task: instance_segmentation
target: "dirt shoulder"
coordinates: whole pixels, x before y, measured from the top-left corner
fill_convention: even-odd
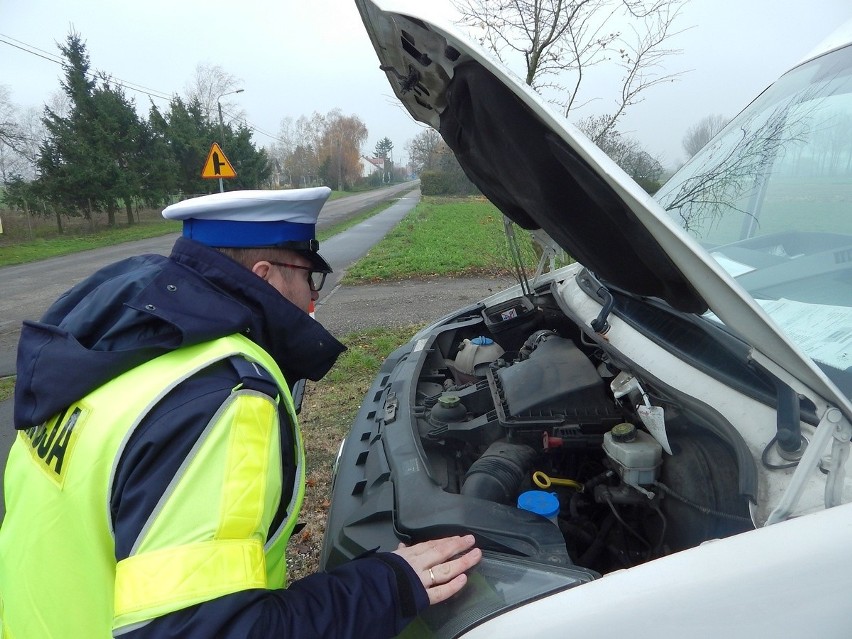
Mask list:
[[[376,327],[398,327],[433,322],[458,309],[478,301],[515,283],[510,277],[467,277],[463,278],[425,278],[356,286],[340,286],[323,300],[316,310],[315,316],[331,333],[338,337]]]

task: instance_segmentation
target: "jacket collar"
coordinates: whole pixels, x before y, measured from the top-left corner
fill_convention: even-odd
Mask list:
[[[262,347],[275,359],[290,382],[305,378],[317,381],[327,373],[345,347],[313,318],[281,295],[277,290],[242,266],[214,249],[189,239],[179,237],[170,257],[176,263],[194,271],[223,292],[229,298],[239,300],[250,312],[248,325],[241,332]]]

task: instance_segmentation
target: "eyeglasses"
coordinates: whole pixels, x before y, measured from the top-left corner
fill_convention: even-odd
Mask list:
[[[277,262],[279,261],[265,260],[273,265],[278,266],[291,268],[308,271],[308,280],[311,290],[317,292],[321,290],[324,284],[327,274],[326,272],[317,271],[310,267],[303,266],[289,263]]]

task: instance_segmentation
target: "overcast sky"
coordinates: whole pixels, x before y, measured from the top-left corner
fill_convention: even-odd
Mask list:
[[[146,87],[159,94],[183,93],[199,62],[220,66],[242,81],[243,93],[228,98],[244,109],[249,125],[275,137],[282,119],[340,108],[345,115],[358,115],[366,124],[370,135],[363,151],[370,154],[381,137],[392,139],[397,159],[404,155],[405,144],[422,129],[396,102],[351,0],[299,0],[218,2],[190,0],[147,0],[138,4],[114,0],[0,0],[0,41],[0,77],[0,84],[6,85],[16,106],[40,108],[58,88],[62,70],[56,63],[9,45],[8,42],[55,55],[72,26],[85,40],[93,67],[118,79]],[[851,0],[691,0],[679,20],[681,29],[690,26],[671,43],[684,53],[669,60],[670,71],[689,70],[676,82],[651,89],[643,103],[633,108],[620,127],[670,167],[682,160],[682,137],[688,128],[709,114],[734,115],[767,84],[810,51],[820,40],[852,16]],[[396,4],[442,16],[450,23],[455,15],[449,0],[395,0]],[[149,96],[129,90],[128,95],[147,113]],[[266,146],[274,142],[273,137],[256,132],[255,143]],[[155,102],[164,109],[168,102],[158,98]]]

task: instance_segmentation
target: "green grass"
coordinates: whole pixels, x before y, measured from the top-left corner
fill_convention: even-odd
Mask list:
[[[424,197],[416,208],[410,213],[380,242],[348,270],[343,284],[367,283],[389,279],[403,279],[416,277],[488,275],[505,274],[511,263],[504,231],[502,213],[484,198],[448,198]],[[534,258],[528,234],[518,233],[526,263]]]
[[[130,226],[124,226],[83,235],[66,235],[49,238],[38,239],[27,242],[5,245],[0,250],[0,266],[20,264],[107,246],[180,232],[181,226],[179,222],[164,221],[143,223]]]
[[[14,389],[15,377],[6,377],[4,378],[0,378],[0,402],[4,401],[12,396]]]

